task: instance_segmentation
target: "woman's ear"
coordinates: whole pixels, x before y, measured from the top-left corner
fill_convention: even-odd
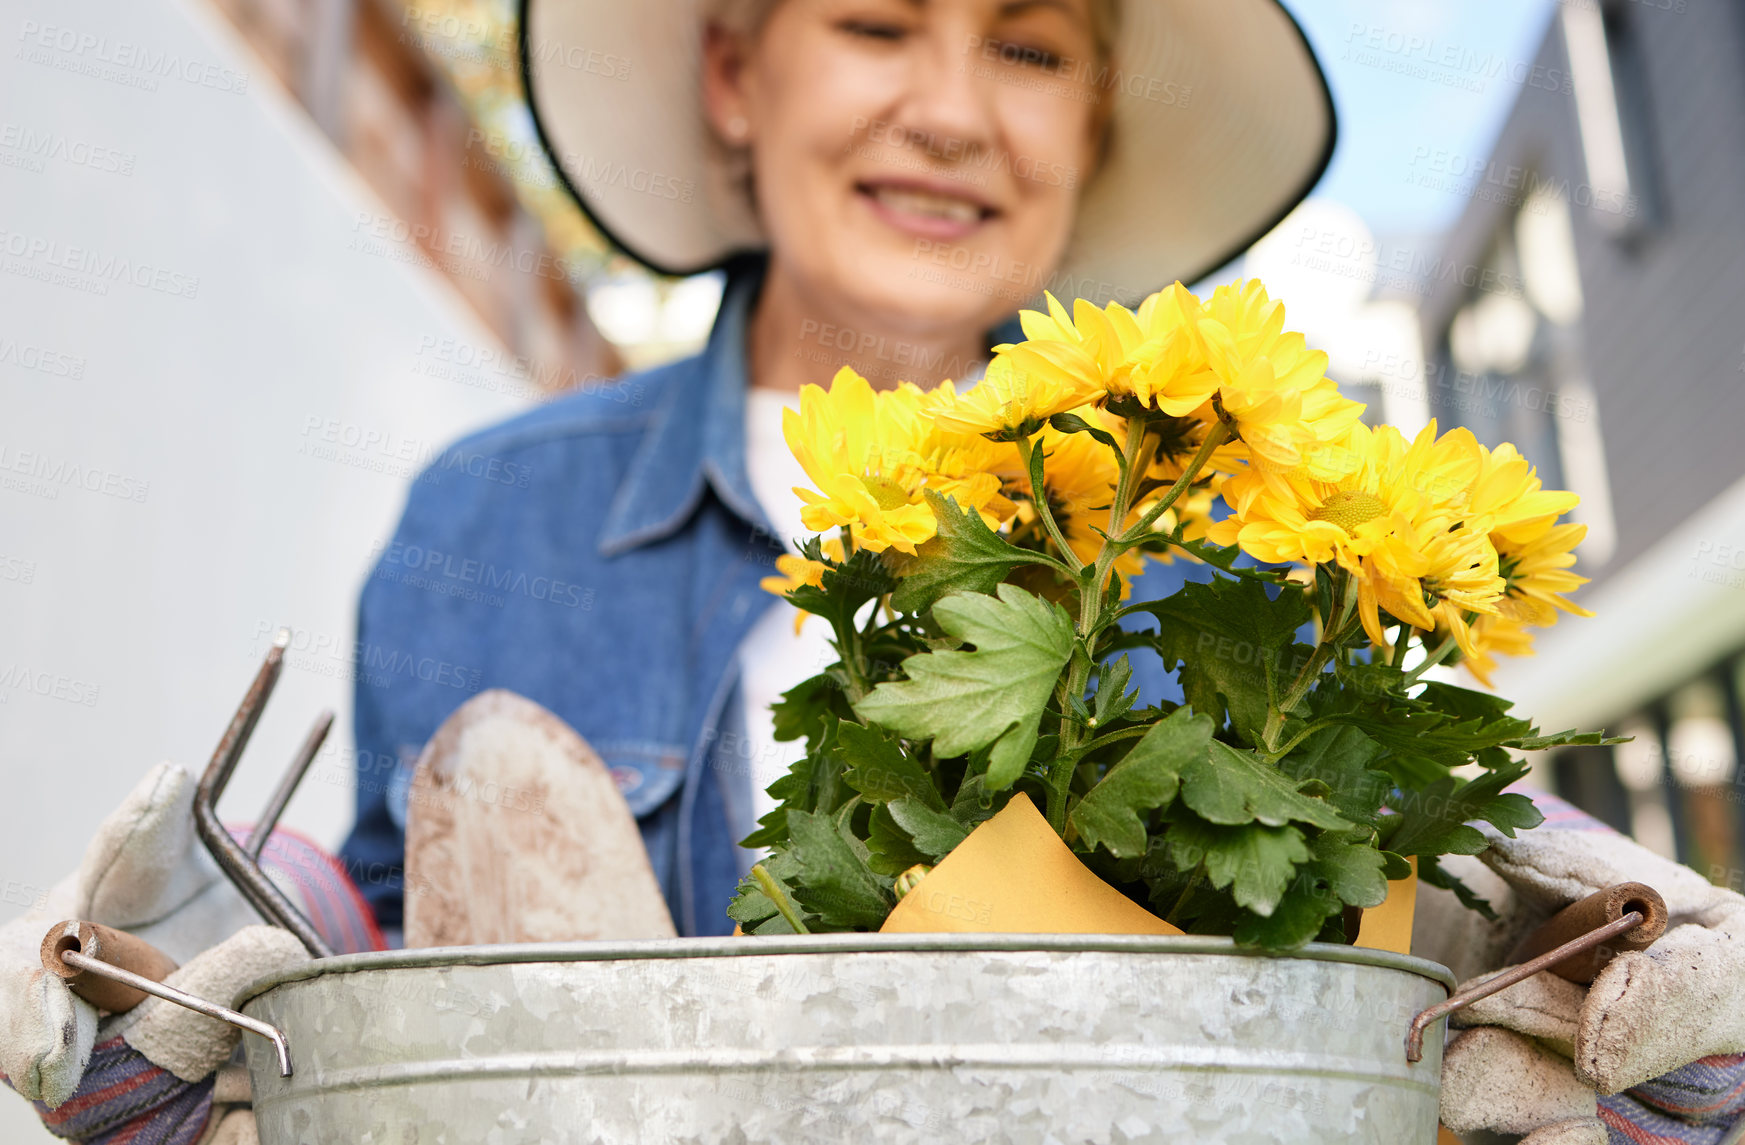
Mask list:
[[[702,95],[705,114],[720,140],[731,148],[743,146],[750,141],[751,130],[745,86],[751,43],[748,37],[714,22],[705,26],[702,49]]]

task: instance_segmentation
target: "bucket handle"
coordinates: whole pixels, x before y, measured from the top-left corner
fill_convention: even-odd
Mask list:
[[[1423,1059],[1423,1034],[1430,1025],[1456,1011],[1499,992],[1542,971],[1551,970],[1572,981],[1588,985],[1604,963],[1605,957],[1576,958],[1604,946],[1608,951],[1646,949],[1663,934],[1669,917],[1662,897],[1652,888],[1636,882],[1610,886],[1565,908],[1541,926],[1516,950],[1520,953],[1545,952],[1454,994],[1443,1002],[1417,1013],[1410,1024],[1406,1038],[1406,1059],[1413,1064]],[[1546,950],[1557,938],[1571,933],[1577,935]]]

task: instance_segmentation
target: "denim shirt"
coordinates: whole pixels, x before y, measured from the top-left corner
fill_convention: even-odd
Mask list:
[[[731,932],[725,908],[751,857],[736,842],[752,830],[750,768],[738,755],[737,648],[765,609],[780,602],[758,586],[781,550],[750,487],[745,464],[746,328],[762,274],[755,265],[731,275],[715,326],[700,355],[631,376],[606,389],[568,395],[454,445],[416,480],[394,539],[383,549],[360,598],[355,699],[357,819],[341,857],[385,928],[401,926],[406,793],[421,747],[455,708],[484,688],[506,688],[544,705],[585,737],[612,771],[634,814],[680,934],[705,935]],[[1150,597],[1180,585],[1180,565],[1141,577],[1134,589]],[[484,788],[475,796],[511,806],[527,801],[527,793]],[[1149,677],[1139,655],[1135,676],[1150,695],[1172,685]]]

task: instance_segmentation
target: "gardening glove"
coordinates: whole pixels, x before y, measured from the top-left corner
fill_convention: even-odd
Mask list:
[[[230,1026],[153,997],[122,1015],[104,1016],[41,966],[39,948],[44,933],[57,921],[76,917],[132,932],[182,965],[166,982],[223,1005],[252,980],[307,960],[301,945],[286,931],[266,926],[195,841],[191,810],[195,781],[180,767],[164,763],[153,769],[99,828],[78,871],[57,885],[38,908],[0,928],[0,1072],[14,1089],[35,1102],[52,1133],[87,1141],[148,1122],[164,1142],[195,1141],[213,1119],[213,1073],[231,1055],[238,1033]]]
[[[1479,862],[1444,860],[1449,869],[1490,900],[1501,921],[1493,924],[1453,903],[1452,896],[1427,887],[1418,930],[1426,956],[1442,958],[1463,978],[1499,971],[1518,942],[1563,906],[1620,881],[1645,882],[1661,893],[1669,911],[1668,931],[1650,950],[1617,955],[1586,988],[1544,972],[1450,1017],[1453,1026],[1470,1028],[1449,1046],[1444,1059],[1443,1120],[1456,1132],[1484,1128],[1529,1135],[1530,1142],[1605,1140],[1600,1127],[1610,1127],[1624,1140],[1634,1130],[1681,1142],[1716,1142],[1745,1107],[1745,898],[1656,855],[1557,800],[1535,795],[1548,824],[1510,839],[1481,824],[1492,844]]]

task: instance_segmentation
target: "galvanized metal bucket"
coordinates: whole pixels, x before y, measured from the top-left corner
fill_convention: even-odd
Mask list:
[[[967,1143],[1194,1142],[1206,1145],[1431,1145],[1436,1136],[1442,1029],[1432,1026],[1422,1061],[1407,1063],[1403,1038],[1414,1015],[1445,998],[1454,983],[1445,967],[1407,956],[1342,946],[1310,945],[1292,957],[1263,957],[1213,937],[856,934],[428,949],[326,958],[255,986],[243,1010],[287,1034],[295,1072],[283,1079],[267,1043],[247,1038],[261,1145],[525,1145],[529,1143]]]

